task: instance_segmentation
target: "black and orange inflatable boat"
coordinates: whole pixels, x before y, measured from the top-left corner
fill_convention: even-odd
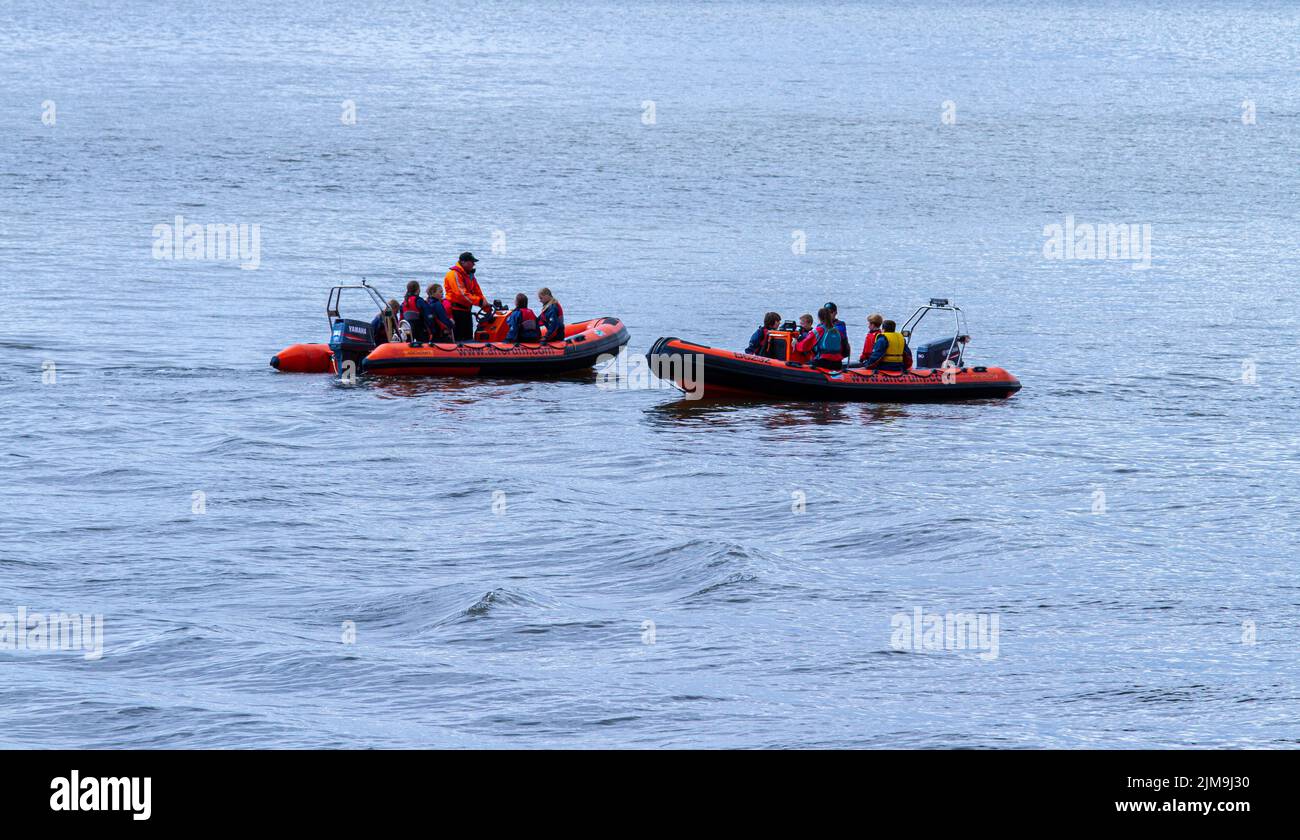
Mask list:
[[[909,338],[927,311],[952,311],[957,321],[957,334],[916,347],[914,368],[901,372],[879,371],[855,367],[834,371],[814,367],[794,349],[796,334],[792,322],[770,333],[765,356],[714,348],[671,337],[658,338],[646,356],[652,372],[693,396],[709,397],[768,397],[799,400],[897,402],[938,402],[1009,397],[1021,389],[1020,380],[1001,367],[965,365],[963,357],[969,337],[961,311],[944,299],[934,299],[919,309],[901,330]]]
[[[338,312],[342,290],[364,289],[383,312],[384,300],[375,289],[364,282],[356,286],[335,286],[331,291],[326,313],[332,329],[329,344],[294,344],[272,357],[270,365],[283,372],[330,373],[345,375],[463,377],[488,376],[532,377],[592,368],[603,354],[614,354],[629,341],[628,331],[619,318],[605,317],[565,325],[564,337],[543,335],[541,341],[525,343],[506,342],[508,310],[498,302],[478,319],[474,341],[450,343],[394,340],[374,335],[369,321],[344,319]]]

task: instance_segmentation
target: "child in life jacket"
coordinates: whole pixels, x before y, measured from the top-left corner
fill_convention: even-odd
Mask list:
[[[813,315],[806,313],[799,317],[799,329],[796,338],[801,339],[807,335],[813,328]]]
[[[859,363],[865,363],[875,347],[876,340],[882,331],[883,316],[878,313],[874,313],[868,316],[867,322],[869,331],[864,342],[863,349],[859,359]]]
[[[846,360],[850,358],[851,350],[851,346],[845,322],[839,319],[837,305],[833,302],[827,302],[824,307],[830,312],[832,323],[840,333],[842,341],[842,347],[841,351],[843,359]]]
[[[779,326],[781,321],[781,316],[775,312],[768,312],[764,317],[762,326],[753,333],[746,348],[745,352],[751,354],[765,355],[769,332]]]
[[[443,287],[438,283],[433,283],[428,287],[427,292],[426,304],[430,314],[433,331],[432,341],[449,342],[454,341],[454,320],[450,303],[444,296]]]
[[[383,344],[392,340],[400,307],[396,299],[390,299],[386,307],[372,320],[371,325],[372,338],[376,344]]]
[[[841,333],[837,328],[831,311],[824,307],[818,310],[819,324],[796,344],[796,349],[804,353],[812,353],[812,366],[830,370],[841,370],[845,350]]]
[[[905,371],[911,369],[913,362],[912,354],[903,335],[896,331],[896,323],[891,320],[885,320],[882,325],[882,331],[876,339],[871,355],[866,359],[865,368],[888,371]]]
[[[400,315],[401,320],[407,321],[411,327],[411,337],[416,341],[428,341],[430,334],[430,312],[427,304],[420,294],[419,282],[415,280],[410,280],[407,285],[401,308]]]
[[[515,299],[515,307],[507,317],[507,332],[506,341],[518,343],[523,342],[538,342],[542,339],[537,317],[528,306],[528,298],[524,293],[518,293]]]
[[[541,325],[546,327],[546,341],[563,341],[565,337],[565,326],[563,309],[559,301],[555,299],[548,287],[542,287],[538,292],[538,297],[543,308],[540,314]]]

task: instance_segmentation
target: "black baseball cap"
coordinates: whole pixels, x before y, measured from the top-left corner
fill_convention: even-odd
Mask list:
[[[838,312],[837,306],[832,302],[827,302],[824,306],[824,308]]]
[[[477,259],[471,252],[467,251],[460,254],[459,259],[460,262],[464,262],[466,261],[473,262],[477,262]]]

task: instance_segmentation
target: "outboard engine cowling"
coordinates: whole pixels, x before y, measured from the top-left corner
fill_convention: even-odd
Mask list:
[[[329,347],[333,354],[335,370],[341,376],[356,376],[360,374],[362,360],[377,346],[371,335],[370,324],[366,322],[339,318],[332,323]]]
[[[915,348],[914,353],[914,368],[938,368],[943,366],[946,360],[956,361],[960,355],[961,346],[955,344],[955,336],[928,342]]]

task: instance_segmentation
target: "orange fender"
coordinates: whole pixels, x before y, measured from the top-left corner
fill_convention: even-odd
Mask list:
[[[332,352],[327,344],[296,344],[285,349],[271,358],[270,365],[280,371],[292,373],[329,373],[332,369]]]

